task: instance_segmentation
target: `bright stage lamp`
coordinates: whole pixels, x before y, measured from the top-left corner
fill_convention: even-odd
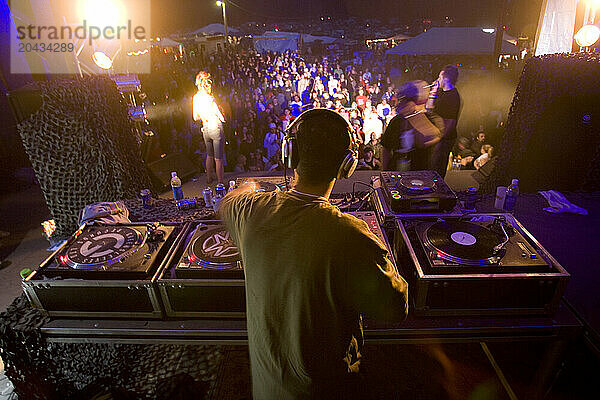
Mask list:
[[[119,0],[87,0],[82,3],[82,8],[80,12],[82,19],[87,20],[88,25],[103,28],[107,26],[116,26],[124,20],[126,16],[125,9]]]
[[[491,28],[483,28],[482,30],[483,32],[491,34],[495,32],[495,29]]]
[[[221,6],[223,3],[220,1],[216,1],[216,5],[219,6]]]
[[[107,70],[111,68],[112,66],[112,60],[104,53],[100,51],[96,51],[92,56],[92,59],[97,66],[103,69]]]
[[[600,37],[600,28],[595,25],[585,25],[579,30],[575,36],[575,40],[580,47],[588,47],[593,45],[597,42]]]

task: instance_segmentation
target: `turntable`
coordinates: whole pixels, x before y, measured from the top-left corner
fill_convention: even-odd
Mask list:
[[[380,173],[380,181],[387,203],[392,211],[398,213],[408,213],[415,212],[419,213],[430,212],[449,211],[453,209],[457,201],[457,196],[446,184],[441,176],[433,171],[413,171],[397,172],[385,171]]]
[[[35,306],[44,310],[51,316],[82,317],[93,317],[160,318],[162,313],[153,282],[176,242],[182,226],[177,224],[161,224],[157,223],[139,224],[132,223],[122,224],[96,224],[85,224],[67,241],[46,260],[23,283],[24,290],[30,300]]]
[[[427,315],[496,314],[550,314],[555,310],[565,288],[569,275],[535,239],[510,214],[479,214],[471,217],[459,217],[408,219],[398,219],[394,246],[399,266],[412,288],[411,296],[415,313]]]
[[[221,221],[204,221],[200,223],[189,224],[177,245],[178,250],[174,253],[168,263],[167,267],[159,276],[157,282],[166,312],[168,317],[245,317],[245,297],[244,274],[240,254],[229,233]]]
[[[234,277],[243,278],[243,270],[241,262],[241,257],[238,249],[231,239],[230,235],[224,226],[219,224],[213,225],[199,224],[196,228],[191,238],[188,242],[184,255],[175,268],[175,276],[178,278],[185,278]]]
[[[38,272],[48,277],[91,279],[142,279],[153,273],[156,269],[156,257],[173,231],[173,226],[166,226],[158,224],[136,225],[132,224],[121,225],[87,225],[73,238],[63,251],[56,254],[53,261]]]
[[[511,225],[502,217],[498,217],[490,221],[441,220],[434,223],[422,223],[417,226],[416,230],[432,267],[471,267],[471,271],[475,270],[474,266],[488,266],[480,270],[484,272],[489,272],[497,267],[499,272],[513,271],[534,272],[546,272],[550,270],[549,265],[519,232],[515,231]]]

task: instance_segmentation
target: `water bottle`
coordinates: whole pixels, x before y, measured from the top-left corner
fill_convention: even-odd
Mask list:
[[[183,195],[182,184],[180,178],[178,177],[176,172],[171,172],[172,179],[171,180],[171,186],[172,188],[175,201],[178,201],[183,199]]]
[[[506,190],[504,209],[509,212],[513,212],[514,210],[518,195],[519,195],[518,179],[513,179],[511,185],[508,186]]]

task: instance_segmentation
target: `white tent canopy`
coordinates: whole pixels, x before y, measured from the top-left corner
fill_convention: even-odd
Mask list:
[[[481,28],[475,27],[435,27],[386,51],[386,55],[492,55],[494,50],[495,37],[495,33],[485,33]],[[513,44],[503,39],[500,54],[520,55],[519,48]]]
[[[311,43],[318,40],[326,44],[334,43],[338,39],[333,37],[325,36],[316,36],[308,34],[293,32],[284,32],[266,31],[263,36],[273,37],[277,37],[289,39],[299,40],[301,36],[303,43]]]
[[[158,41],[153,42],[153,45],[158,46],[163,48],[176,47],[180,45],[180,43],[174,40],[167,37],[165,37]]]
[[[199,35],[208,35],[225,34],[225,29],[223,24],[213,23],[189,33]],[[238,34],[240,31],[237,29],[228,26],[228,34]]]

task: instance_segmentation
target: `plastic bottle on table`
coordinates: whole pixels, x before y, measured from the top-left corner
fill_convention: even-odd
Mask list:
[[[172,188],[175,201],[178,201],[183,199],[183,195],[182,184],[180,178],[178,177],[176,172],[171,172],[171,186]]]
[[[505,200],[504,205],[504,209],[509,212],[513,212],[515,208],[516,202],[519,194],[518,179],[513,179],[511,185],[508,186],[506,190]]]

